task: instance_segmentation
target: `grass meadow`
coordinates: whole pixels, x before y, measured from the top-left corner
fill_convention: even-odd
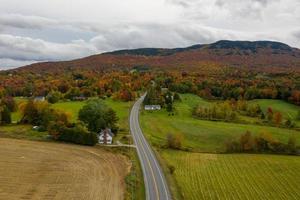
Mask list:
[[[192,117],[191,112],[192,108],[198,104],[202,104],[203,106],[207,106],[211,103],[204,100],[197,96],[189,94],[181,94],[182,102],[175,103],[176,114],[173,116],[168,116],[168,114],[165,110],[150,112],[146,111],[142,111],[141,116],[141,123],[143,131],[153,144],[159,146],[166,143],[167,134],[182,134],[184,137],[183,146],[198,152],[210,152],[223,151],[225,142],[228,140],[237,138],[246,131],[250,131],[254,134],[259,134],[265,132],[271,133],[275,139],[286,142],[291,135],[295,135],[297,139],[298,143],[300,143],[300,135],[298,131],[290,129],[250,124],[241,124],[225,122],[218,122],[196,119]],[[282,101],[281,104],[276,101],[276,109],[280,110],[284,113],[287,108],[291,111],[299,109],[296,105],[294,109],[293,106]],[[265,100],[257,100],[260,104],[266,102]]]

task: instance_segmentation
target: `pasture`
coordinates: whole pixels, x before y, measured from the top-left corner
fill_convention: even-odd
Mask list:
[[[124,199],[125,191],[125,184],[124,180],[130,169],[130,165],[129,161],[126,157],[119,154],[109,152],[99,148],[65,144],[39,142],[1,138],[0,141],[0,199],[81,199],[85,200],[92,199],[105,199],[115,200]]]
[[[128,126],[128,119],[129,111],[131,106],[131,102],[123,102],[115,100],[110,99],[112,98],[108,98],[102,101],[110,107],[116,112],[119,119],[119,124],[121,128],[127,128]],[[60,101],[60,102],[53,104],[51,104],[52,108],[61,110],[66,112],[70,114],[70,119],[72,122],[76,122],[78,118],[78,114],[80,109],[85,105],[87,101]],[[20,110],[16,112],[12,113],[12,119],[15,123],[21,119],[21,115]],[[15,98],[15,99],[18,105],[19,104],[27,101],[27,99],[25,98]]]
[[[176,112],[175,116],[168,116],[168,114],[165,110],[150,112],[146,111],[142,111],[140,119],[142,128],[147,137],[154,145],[158,146],[165,145],[167,134],[180,134],[184,136],[183,146],[198,152],[207,152],[224,151],[224,145],[227,140],[239,138],[241,134],[245,133],[246,131],[250,131],[256,135],[265,132],[271,133],[275,139],[286,143],[291,135],[295,135],[297,139],[298,144],[300,144],[300,136],[299,132],[291,129],[257,125],[253,124],[243,124],[223,122],[216,122],[196,119],[192,117],[191,112],[192,108],[199,103],[206,107],[210,102],[204,100],[197,96],[189,94],[181,94],[182,102],[175,103]]]
[[[300,170],[300,157],[273,155],[237,154],[217,154],[195,153],[191,153],[167,150],[161,153],[162,157],[166,160],[168,164],[175,167],[175,171],[173,175],[181,193],[184,199],[192,200],[225,199],[238,199],[242,200],[263,199],[276,199],[281,200],[295,199],[300,199]]]
[[[268,108],[272,108],[273,110],[274,111],[281,112],[285,118],[289,117],[295,120],[298,114],[298,111],[300,111],[300,108],[297,106],[281,100],[260,99],[259,99],[257,100],[253,100],[249,102],[259,104],[263,111],[266,112]]]

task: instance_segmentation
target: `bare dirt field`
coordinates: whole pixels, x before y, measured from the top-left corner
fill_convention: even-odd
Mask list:
[[[0,199],[4,199],[8,200],[13,199],[61,199],[68,200],[76,199],[85,200],[92,199],[115,200],[124,199],[125,187],[124,179],[129,171],[130,167],[129,161],[123,156],[111,153],[96,147],[88,147],[64,144],[8,139],[0,138]]]

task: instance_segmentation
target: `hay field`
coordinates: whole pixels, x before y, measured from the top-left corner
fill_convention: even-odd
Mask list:
[[[41,199],[45,200],[50,199],[78,199],[83,200],[96,199],[115,200],[124,199],[125,185],[124,180],[129,171],[130,167],[129,161],[123,156],[105,151],[105,150],[95,147],[90,147],[53,143],[28,141],[0,138],[0,199]]]

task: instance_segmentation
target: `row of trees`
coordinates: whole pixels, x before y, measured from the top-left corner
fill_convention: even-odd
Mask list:
[[[259,119],[261,124],[265,124],[275,126],[280,126],[284,127],[293,128],[295,124],[293,120],[289,117],[285,120],[281,112],[275,111],[270,107],[267,110],[265,114],[261,108],[258,104],[251,104],[244,100],[228,100],[221,103],[216,103],[211,106],[205,106],[199,105],[194,108],[192,112],[193,116],[202,119],[216,121],[214,120],[227,121],[237,121],[239,115],[242,115]]]
[[[49,125],[48,130],[49,134],[56,140],[67,142],[71,142],[77,144],[88,145],[92,146],[96,144],[98,140],[97,134],[94,133],[89,131],[83,123],[80,123],[69,125],[64,124],[60,122],[53,122]]]
[[[144,72],[130,72],[130,70],[106,70],[108,71],[81,68],[70,70],[57,69],[52,71],[34,73],[24,70],[25,71],[4,72],[0,73],[0,96],[6,95],[13,96],[49,96],[49,101],[56,100],[51,96],[56,96],[53,91],[62,94],[62,98],[71,99],[77,96],[83,96],[87,97],[94,96],[109,96],[113,95],[117,98],[128,100],[136,92],[145,89],[148,83],[153,79],[158,87],[169,88],[169,91],[183,93],[193,93],[209,99],[219,99],[223,100],[230,99],[238,99],[242,98],[247,100],[263,98],[282,99],[300,105],[300,90],[299,83],[300,77],[298,71],[285,72],[271,70],[255,69],[249,70],[246,68],[225,67],[219,68],[214,67],[205,69],[195,69],[194,71],[184,72],[177,70],[156,70]]]
[[[209,107],[204,107],[199,105],[193,109],[193,110],[192,114],[198,118],[208,120],[216,120],[229,121],[233,121],[237,119],[237,112],[233,110],[229,103],[227,102],[223,102],[225,103],[221,103],[215,104]]]
[[[0,97],[8,95],[13,97],[20,96],[28,97],[37,96],[42,96],[46,97],[50,103],[54,103],[61,99],[67,99],[72,100],[76,97],[96,97],[113,96],[118,99],[126,101],[134,99],[135,92],[144,88],[151,78],[149,74],[124,72],[120,71],[110,72],[109,73],[105,72],[85,70],[80,70],[57,72],[49,72],[42,75],[28,72],[0,73]]]
[[[300,148],[298,147],[297,146],[296,142],[296,138],[292,136],[289,139],[287,144],[285,144],[274,139],[270,133],[265,132],[257,136],[254,136],[248,131],[240,137],[239,140],[233,140],[226,143],[226,152],[250,152],[269,153],[290,154],[291,154],[295,155],[299,153]]]

